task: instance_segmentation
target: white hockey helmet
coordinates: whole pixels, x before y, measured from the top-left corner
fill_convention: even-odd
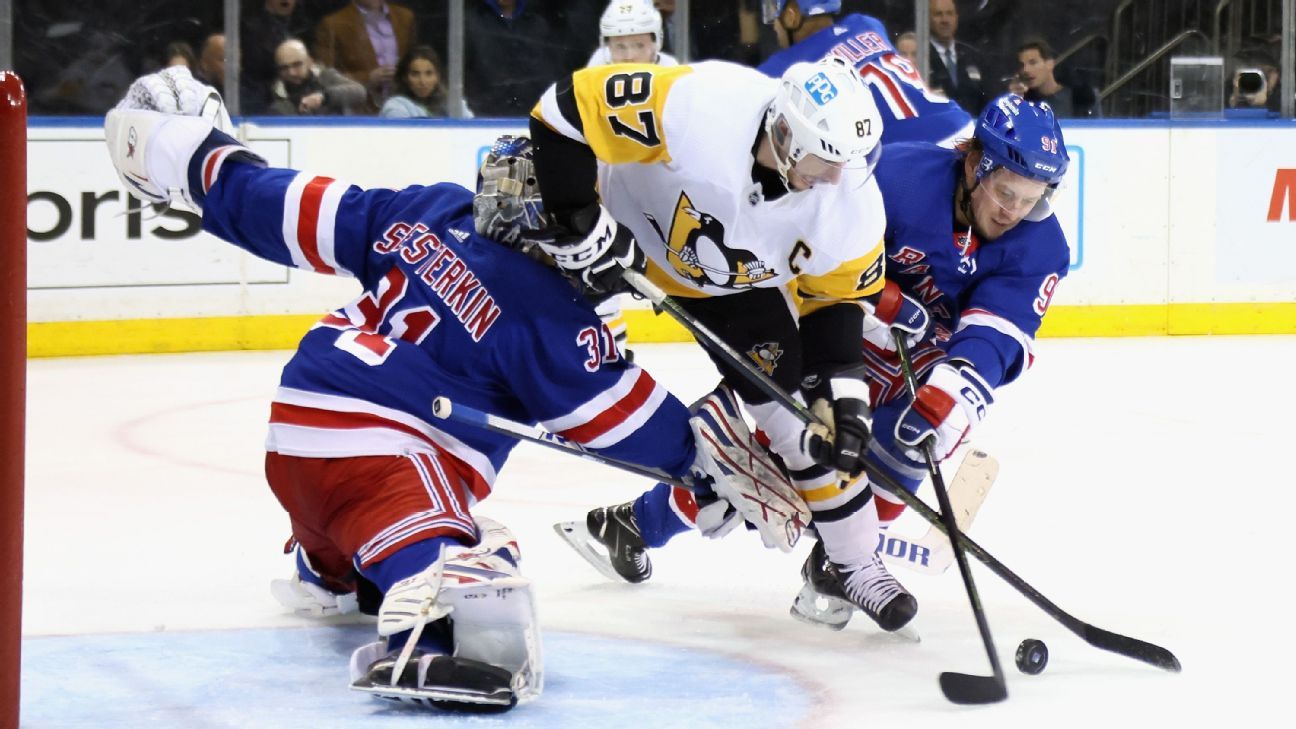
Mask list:
[[[606,43],[608,38],[643,34],[652,34],[656,51],[660,53],[663,41],[663,23],[661,14],[655,7],[652,0],[611,0],[600,19],[600,35],[602,42]]]
[[[841,170],[849,168],[866,169],[870,175],[881,153],[880,139],[884,123],[872,95],[855,68],[840,58],[831,56],[813,63],[795,63],[784,72],[777,92],[766,114],[765,129],[780,173],[786,182],[791,171],[811,186],[816,182],[834,183],[840,179]]]

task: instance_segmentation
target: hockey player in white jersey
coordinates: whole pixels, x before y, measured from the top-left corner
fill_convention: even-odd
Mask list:
[[[694,416],[646,372],[618,356],[593,311],[524,234],[546,225],[532,166],[533,147],[527,138],[501,137],[479,171],[478,194],[452,184],[364,190],[333,179],[267,166],[264,158],[213,126],[219,114],[197,117],[209,87],[169,75],[169,83],[142,82],[105,121],[106,138],[114,165],[134,196],[165,204],[176,194],[201,212],[204,229],[261,258],[310,271],[353,277],[361,288],[356,300],[326,315],[306,333],[284,370],[271,409],[265,461],[266,481],[290,518],[297,569],[293,580],[277,585],[275,595],[299,611],[321,616],[357,606],[379,617],[377,640],[352,654],[352,688],[383,698],[458,708],[481,707],[503,710],[540,696],[543,667],[531,583],[521,574],[519,547],[507,528],[475,513],[517,441],[484,429],[432,417],[432,400],[439,395],[513,419],[542,423],[552,432],[618,459],[660,470],[699,489],[709,485],[758,520],[731,485],[755,480],[718,464],[744,462],[754,447],[726,393],[718,391],[698,404],[708,412]],[[796,537],[781,522],[770,529],[773,538]],[[765,480],[796,496],[772,469]]]
[[[533,111],[530,129],[537,144],[537,167],[546,206],[566,233],[556,244],[570,249],[556,261],[574,270],[593,291],[619,291],[622,270],[643,266],[647,276],[712,331],[757,363],[786,391],[798,392],[804,374],[817,384],[809,399],[824,399],[833,425],[827,432],[809,430],[722,359],[715,363],[770,440],[814,514],[818,534],[841,572],[846,594],[885,628],[896,630],[913,617],[917,602],[873,557],[876,515],[866,481],[857,478],[868,433],[867,387],[859,361],[858,339],[865,310],[918,335],[927,330],[927,313],[912,299],[898,296],[880,311],[876,308],[885,287],[881,240],[886,220],[873,174],[883,125],[870,94],[853,68],[836,58],[814,64],[794,64],[777,80],[749,68],[714,61],[679,67],[619,66],[583,69],[549,87]],[[654,519],[627,506],[623,519]],[[695,519],[698,506],[686,503],[673,506]]]
[[[592,54],[587,65],[592,66],[625,63],[644,63],[665,66],[675,66],[679,63],[672,55],[662,52],[663,34],[662,16],[651,0],[611,0],[600,19],[600,45]]]

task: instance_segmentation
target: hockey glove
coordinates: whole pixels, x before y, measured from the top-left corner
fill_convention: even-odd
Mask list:
[[[863,335],[865,339],[878,348],[892,352],[896,348],[890,330],[895,329],[904,333],[907,346],[912,348],[928,338],[932,332],[933,323],[928,312],[917,300],[902,292],[894,281],[887,280],[876,304],[864,301],[866,314]]]
[[[962,363],[942,363],[934,368],[924,385],[917,390],[915,401],[905,410],[896,426],[897,440],[916,449],[905,454],[916,462],[923,459],[917,450],[926,439],[932,439],[932,454],[939,461],[949,457],[966,438],[971,428],[984,419],[993,400],[991,387],[970,365]]]
[[[752,525],[759,533],[765,546],[790,553],[810,519],[810,512],[800,494],[749,431],[731,392],[722,385],[692,406],[690,424],[695,436],[697,454],[688,478],[696,493],[700,487],[710,488],[721,501],[733,506],[739,517]],[[705,526],[699,512],[699,527],[720,536],[737,525],[738,520],[730,520],[717,503],[705,506],[710,509]]]
[[[589,291],[595,293],[610,293],[625,290],[621,277],[625,270],[644,271],[645,258],[629,229],[619,224],[600,203],[592,204],[572,214],[567,227],[555,227],[535,237],[535,241],[545,253],[552,257],[558,267],[576,276]]]
[[[869,420],[871,413],[867,403],[869,395],[868,385],[864,378],[865,368],[862,364],[840,370],[806,394],[813,399],[811,410],[823,424],[812,424],[802,433],[802,450],[817,463],[838,470],[840,480],[854,479],[862,472],[866,447],[869,439]]]

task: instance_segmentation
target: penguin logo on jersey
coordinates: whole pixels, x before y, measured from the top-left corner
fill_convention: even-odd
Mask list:
[[[776,341],[757,344],[746,353],[767,375],[772,376],[779,360],[784,352]]]
[[[671,266],[678,275],[696,284],[735,288],[749,287],[776,276],[776,272],[748,250],[730,248],[725,245],[725,229],[723,224],[713,216],[696,208],[685,192],[681,192],[671,221],[669,235],[664,234],[659,222],[649,213],[644,214],[665,245]]]

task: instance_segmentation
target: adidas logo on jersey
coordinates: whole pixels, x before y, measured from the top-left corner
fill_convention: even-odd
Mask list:
[[[449,232],[460,242],[464,241],[468,238],[470,234],[459,229],[455,228],[448,228]]]

